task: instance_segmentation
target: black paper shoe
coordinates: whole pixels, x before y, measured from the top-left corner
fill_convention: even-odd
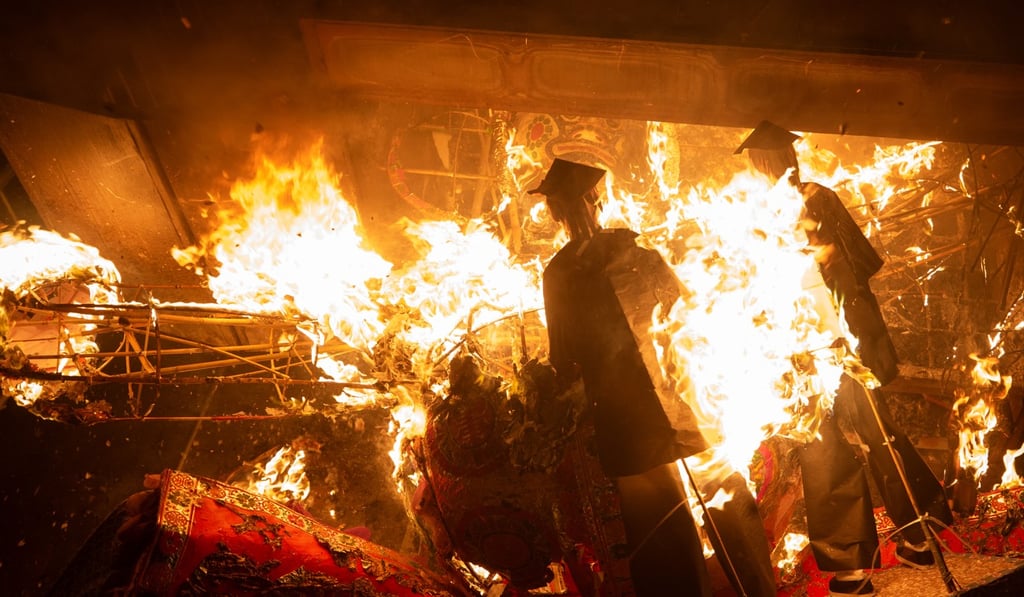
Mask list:
[[[896,559],[902,564],[909,567],[917,569],[924,569],[934,565],[935,561],[934,557],[927,545],[920,547],[907,543],[900,543],[897,547],[895,554]]]

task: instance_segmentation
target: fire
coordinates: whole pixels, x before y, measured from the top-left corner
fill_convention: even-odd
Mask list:
[[[795,532],[789,532],[780,540],[774,551],[772,558],[773,561],[780,572],[780,576],[784,578],[792,574],[800,563],[802,553],[811,542],[806,534]]]
[[[802,196],[786,183],[773,186],[759,175],[743,171],[722,185],[695,185],[684,196],[667,168],[666,154],[673,151],[671,137],[664,133],[664,126],[653,122],[648,128],[649,164],[666,208],[661,223],[645,227],[646,241],[665,256],[689,292],[653,327],[662,350],[661,363],[668,379],[675,381],[677,392],[695,408],[716,455],[705,455],[704,467],[725,465],[746,475],[753,452],[764,438],[782,433],[805,442],[814,436],[821,413],[830,408],[843,369],[854,370],[859,366],[838,340],[856,346],[820,277],[800,225]],[[804,135],[796,143],[803,179],[835,188],[861,216],[875,217],[912,179],[933,164],[937,142],[877,147],[868,166],[844,166],[835,155],[816,147],[810,135]]]
[[[870,219],[869,225],[865,227],[865,233],[870,236],[871,232],[880,230],[881,224],[876,216],[884,210],[894,198],[898,197],[908,183],[934,164],[938,142],[912,142],[901,145],[875,146],[873,157],[864,165],[843,165],[833,153],[816,146],[813,135],[804,135],[794,143],[801,165],[801,179],[814,181],[831,188],[845,197],[847,206],[853,208],[853,213]],[[922,207],[928,204],[930,193],[922,196]]]
[[[710,499],[705,499],[704,495],[700,495],[686,463],[682,460],[677,460],[675,464],[682,480],[683,490],[686,497],[686,503],[692,517],[696,524],[696,529],[701,542],[705,560],[716,554],[707,526],[706,512],[712,508],[723,509],[725,503],[732,499],[733,493],[719,487]]]
[[[605,175],[604,200],[597,220],[602,227],[619,227],[631,229],[649,237],[651,246],[662,248],[668,245],[673,223],[678,220],[672,217],[674,212],[666,207],[671,205],[679,194],[678,172],[673,169],[673,158],[677,152],[669,126],[663,123],[651,122],[647,125],[648,144],[647,161],[648,168],[654,179],[648,194],[639,197],[620,188],[612,174]]]
[[[975,366],[971,372],[971,377],[975,385],[979,387],[989,387],[1004,388],[1008,390],[1012,382],[1012,377],[1001,375],[998,370],[999,361],[998,357],[992,356],[983,358],[973,353],[971,357],[975,362]],[[999,394],[1006,395],[1001,390]]]
[[[373,250],[363,231],[356,211],[336,186],[339,178],[325,162],[319,144],[289,164],[279,164],[263,156],[253,179],[236,182],[230,194],[236,209],[218,214],[219,224],[198,246],[173,251],[177,260],[204,275],[219,304],[262,313],[292,315],[299,330],[314,342],[314,352],[334,338],[363,352],[376,369],[320,354],[316,365],[337,381],[370,381],[380,377],[390,388],[366,392],[373,398],[391,397],[401,403],[393,412],[393,432],[398,442],[422,432],[423,412],[402,384],[419,385],[436,377],[453,351],[467,341],[482,341],[495,323],[510,317],[522,320],[527,313],[539,311],[543,303],[540,287],[541,265],[539,257],[520,262],[500,240],[492,216],[465,221],[402,221],[396,229],[408,240],[415,255],[402,267],[396,267]],[[510,165],[526,158],[510,144],[506,148]],[[515,188],[530,163],[524,161],[513,178]]]
[[[0,236],[0,292],[9,293],[17,301],[28,299],[43,304],[114,303],[119,301],[120,273],[111,261],[101,257],[97,249],[83,243],[73,235],[66,237],[54,232],[34,227],[4,231]],[[16,370],[28,365],[27,357],[44,354],[62,355],[55,359],[35,359],[33,366],[48,372],[84,374],[89,364],[87,359],[77,357],[97,352],[98,347],[89,332],[96,328],[96,317],[80,314],[27,313],[5,301],[0,304],[0,363],[7,368]],[[29,407],[38,400],[52,398],[69,388],[64,384],[3,377],[1,390],[4,397],[13,397],[20,406]]]
[[[425,433],[426,425],[426,410],[413,399],[405,387],[400,386],[394,391],[402,398],[399,405],[391,409],[391,421],[389,425],[389,431],[394,438],[394,443],[389,455],[394,465],[393,474],[396,478],[398,490],[403,493],[407,487],[415,487],[419,484],[421,473],[415,466],[410,466],[406,459],[406,443],[412,438],[420,437]]]
[[[120,274],[112,262],[100,256],[98,249],[83,243],[76,235],[66,236],[33,226],[26,229],[15,229],[0,233],[0,256],[3,267],[0,271],[0,285],[17,295],[29,294],[35,286],[61,279],[80,279],[85,281],[91,295],[98,301],[110,298],[116,294],[110,289],[120,283]]]
[[[1024,484],[1016,471],[1015,461],[1019,456],[1024,455],[1024,445],[1013,451],[1007,450],[1003,455],[1002,460],[1004,467],[1004,472],[1000,481],[999,488],[1008,489],[1019,487]]]
[[[696,408],[703,430],[718,455],[735,470],[748,472],[750,459],[761,442],[771,434],[791,434],[806,440],[815,433],[814,414],[829,405],[843,369],[832,346],[836,337],[820,313],[806,281],[816,275],[814,258],[807,250],[807,239],[798,223],[802,207],[801,195],[786,183],[771,186],[765,178],[744,171],[720,190],[696,187],[678,201],[678,208],[684,219],[696,224],[698,231],[686,240],[687,251],[672,266],[687,291],[654,328],[662,351],[662,366],[678,393]]]
[[[390,272],[392,265],[366,246],[356,210],[338,189],[339,176],[325,163],[320,142],[290,164],[280,165],[265,156],[261,158],[254,179],[237,181],[229,192],[235,209],[218,213],[219,225],[197,246],[173,250],[174,259],[204,275],[218,303],[258,313],[293,314],[299,330],[309,336],[317,347],[335,338],[357,349],[369,351],[385,327],[371,287]],[[358,370],[321,357],[314,363],[341,381],[361,381]]]
[[[957,454],[962,470],[973,474],[975,479],[979,481],[987,470],[990,459],[989,449],[986,440],[990,432],[998,426],[997,406],[1008,394],[1012,384],[1012,377],[999,373],[1000,360],[1005,353],[1002,344],[1006,330],[1021,328],[1021,323],[1013,323],[1019,316],[1019,296],[988,338],[987,357],[982,357],[974,353],[968,355],[976,363],[970,372],[971,386],[966,390],[961,390],[953,408],[960,425]],[[1002,456],[1004,472],[996,488],[1008,489],[1022,485],[1016,470],[1015,459],[1024,453],[1024,445],[1015,450],[1007,449]]]
[[[300,502],[306,499],[310,492],[310,483],[305,472],[305,464],[306,452],[301,449],[295,449],[291,446],[285,446],[279,449],[265,464],[257,464],[251,474],[251,478],[245,489],[283,503]]]
[[[509,173],[515,190],[519,191],[523,190],[523,181],[529,176],[534,174],[542,168],[542,164],[532,157],[527,149],[522,145],[515,144],[516,130],[510,128],[504,148],[505,158],[504,170]]]
[[[969,391],[962,391],[952,409],[960,426],[958,433],[959,441],[957,456],[960,469],[973,473],[975,480],[980,480],[988,469],[989,463],[989,451],[986,438],[998,423],[996,406],[1007,394],[1012,384],[1012,377],[1002,375],[998,372],[999,356],[982,357],[973,353],[969,356],[975,363],[970,372],[972,385]],[[1008,461],[1006,481],[1012,482],[1014,468],[1012,457]],[[1004,459],[1010,457],[1004,454]]]
[[[386,382],[356,398],[372,400],[388,396],[399,404],[392,409],[395,472],[416,485],[415,473],[405,468],[403,444],[422,434],[425,424],[421,393],[444,395],[442,368],[455,350],[474,343],[487,343],[496,323],[510,318],[523,324],[528,313],[542,311],[541,275],[543,264],[565,237],[509,239],[522,211],[524,224],[540,228],[545,209],[542,199],[528,207],[521,184],[542,167],[512,142],[513,130],[504,150],[508,185],[495,212],[474,220],[402,222],[397,231],[409,240],[415,256],[398,267],[372,249],[356,210],[339,189],[340,176],[324,160],[321,143],[286,164],[261,156],[254,178],[237,182],[230,191],[232,209],[217,214],[216,226],[198,245],[174,250],[175,259],[204,276],[218,304],[258,313],[286,315],[313,341],[317,367],[334,380]],[[780,433],[805,442],[814,436],[819,415],[829,408],[848,356],[837,339],[846,335],[822,283],[801,222],[802,196],[786,183],[775,185],[754,172],[738,171],[730,179],[683,186],[674,158],[678,151],[669,125],[653,122],[648,125],[649,192],[641,196],[627,192],[611,172],[604,179],[606,199],[599,220],[603,226],[624,226],[642,233],[640,241],[662,253],[687,291],[669,311],[651,315],[664,375],[701,418],[701,428],[715,448],[714,460],[704,462],[748,474],[750,460],[763,439]],[[882,228],[877,216],[900,194],[900,183],[932,165],[937,143],[878,147],[869,166],[845,166],[805,135],[797,144],[803,179],[834,187],[874,231]],[[66,272],[89,269],[90,275],[116,286],[116,268],[85,246],[74,248],[81,260],[51,266],[39,260],[59,252],[35,246],[28,257],[1,255],[0,284],[19,293],[26,281],[64,277]],[[310,490],[303,468],[304,452],[285,447],[260,469],[255,491],[301,500]],[[983,473],[978,457],[995,417],[984,401],[966,402],[965,416],[972,435],[961,437],[961,463]],[[978,388],[1006,392],[1010,379],[996,373],[992,360],[977,359]],[[317,351],[333,340],[354,348],[366,359],[341,360]],[[384,337],[400,346],[387,357],[408,362],[381,369]],[[543,350],[502,341],[503,357],[511,361],[517,350]],[[802,551],[806,537],[786,537],[787,550]],[[924,263],[931,257],[926,249],[909,248],[911,259]],[[528,256],[510,251],[509,246],[541,248]],[[27,275],[9,264],[37,267]],[[37,242],[54,241],[38,230]],[[90,301],[112,300],[96,294]]]
[[[177,260],[205,275],[218,303],[258,312],[294,314],[299,327],[318,347],[335,338],[370,355],[386,331],[412,349],[412,368],[418,376],[427,376],[458,339],[508,314],[538,309],[542,302],[539,286],[540,264],[536,261],[519,266],[488,224],[478,218],[461,225],[452,221],[403,222],[402,229],[419,255],[410,265],[399,270],[373,250],[362,233],[358,214],[337,189],[338,176],[326,164],[318,144],[305,155],[285,166],[263,157],[254,179],[236,182],[230,193],[238,209],[220,214],[221,223],[200,245],[173,251]],[[339,380],[368,380],[368,373],[322,356],[316,365]],[[381,311],[409,314],[402,322],[385,321]]]
[[[449,221],[404,222],[404,231],[420,250],[420,258],[408,267],[396,272],[384,282],[380,294],[387,304],[402,305],[415,315],[398,335],[404,341],[419,348],[414,355],[413,371],[425,377],[440,363],[436,362],[450,352],[458,342],[485,326],[510,315],[538,309],[544,304],[540,288],[541,265],[536,259],[524,265],[515,262],[508,249],[482,221],[472,220],[463,227]]]
[[[714,176],[684,192],[672,166],[678,150],[668,124],[648,123],[648,162],[657,196],[635,197],[619,192],[607,181],[608,206],[603,210],[601,224],[626,226],[643,233],[641,242],[663,253],[688,292],[668,313],[661,313],[652,328],[658,341],[663,372],[700,416],[702,430],[715,447],[697,467],[723,467],[747,474],[754,451],[765,438],[782,433],[805,442],[814,436],[821,413],[830,408],[843,368],[856,370],[859,366],[843,345],[856,346],[820,277],[800,225],[802,196],[788,184],[774,185],[753,172],[734,173],[731,179]],[[937,143],[876,146],[872,162],[865,166],[843,165],[835,155],[816,147],[811,135],[803,135],[796,145],[803,179],[835,188],[862,217],[873,218],[871,226],[879,228],[876,216],[912,179],[933,164]]]
[[[985,440],[987,435],[998,424],[998,419],[993,409],[983,400],[971,401],[972,396],[964,396],[954,404],[954,412],[959,413],[958,418],[961,428],[959,432],[959,443],[957,455],[960,468],[973,472],[977,480],[988,470],[988,448]]]

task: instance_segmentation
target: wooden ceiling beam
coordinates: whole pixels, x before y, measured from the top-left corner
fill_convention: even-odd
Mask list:
[[[355,95],[396,101],[725,126],[750,127],[766,117],[792,130],[1024,146],[1024,68],[1014,65],[704,45],[330,21],[308,19],[300,22],[312,63],[329,85]]]

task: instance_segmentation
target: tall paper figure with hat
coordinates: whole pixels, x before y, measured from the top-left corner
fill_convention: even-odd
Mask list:
[[[631,574],[638,595],[710,595],[711,587],[701,542],[689,510],[677,461],[708,448],[689,406],[664,384],[649,331],[655,306],[670,307],[682,291],[678,280],[658,252],[637,246],[635,232],[624,229],[602,229],[595,220],[599,197],[596,186],[604,174],[603,169],[556,158],[536,192],[545,194],[552,217],[561,224],[571,238],[549,263],[544,274],[544,296],[550,344],[550,359],[563,385],[583,381],[594,424],[597,454],[602,467],[618,488],[631,558]],[[710,511],[718,535],[709,533],[723,568],[739,594],[754,596],[776,595],[768,545],[755,502],[742,478],[737,474],[712,483],[735,494],[723,509]]]
[[[872,476],[881,495],[888,515],[902,531],[896,554],[901,563],[920,569],[936,565],[935,548],[918,522],[919,514],[939,523],[950,524],[953,520],[942,486],[906,435],[896,427],[888,412],[884,393],[880,390],[898,375],[898,358],[869,279],[883,266],[881,259],[834,191],[817,183],[801,181],[793,142],[800,137],[773,123],[763,120],[738,147],[735,153],[747,152],[753,166],[776,182],[784,177],[804,195],[804,218],[811,223],[806,231],[823,279],[851,335],[855,336],[856,355],[868,371],[855,378],[843,375],[831,415],[820,424],[819,438],[799,450],[811,549],[819,569],[836,573],[830,584],[831,595],[871,595],[875,593],[865,570],[878,567],[879,543],[867,477],[861,462],[839,428],[839,421],[844,419],[858,436]]]

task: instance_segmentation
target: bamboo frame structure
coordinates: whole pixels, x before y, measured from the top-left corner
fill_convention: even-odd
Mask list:
[[[378,399],[358,400],[346,405],[353,408],[388,407],[393,401],[385,391],[388,385],[412,380],[334,380],[316,368],[320,360],[364,352],[335,340],[321,347],[300,332],[298,325],[316,323],[281,315],[253,314],[212,304],[159,304],[129,303],[112,304],[42,303],[30,293],[27,298],[7,305],[9,319],[18,327],[32,329],[32,343],[54,343],[51,351],[24,354],[20,367],[0,366],[0,379],[11,381],[24,380],[41,383],[80,384],[87,389],[116,383],[127,387],[131,413],[127,416],[111,416],[102,420],[169,419],[182,420],[221,419],[225,416],[148,417],[142,411],[139,397],[144,386],[156,388],[189,385],[247,385],[268,387],[286,404],[285,389],[296,387],[315,392],[342,392],[379,393]],[[262,341],[221,345],[189,335],[194,332],[205,337],[265,337]],[[274,415],[230,415],[231,420],[275,418],[305,414],[286,412]],[[69,339],[91,339],[89,346],[97,350],[76,351]],[[55,371],[52,362],[67,361],[67,365]],[[361,360],[369,355],[357,354]]]

